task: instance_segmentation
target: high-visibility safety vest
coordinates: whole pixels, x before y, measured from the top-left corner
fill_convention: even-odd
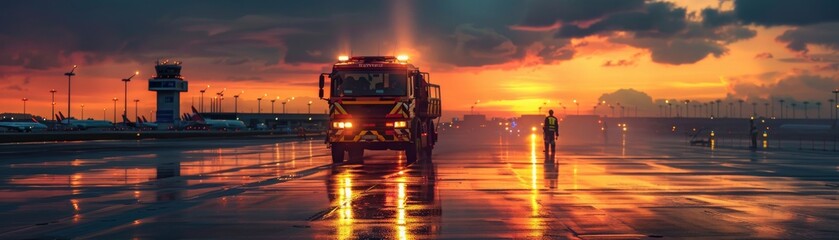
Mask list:
[[[558,127],[558,122],[557,118],[553,117],[554,116],[550,116],[545,119],[545,129],[549,131],[557,131]]]

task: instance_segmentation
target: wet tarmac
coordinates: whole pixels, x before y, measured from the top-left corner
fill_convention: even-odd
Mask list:
[[[245,238],[272,239],[626,239],[669,238],[742,239],[758,238],[783,239],[837,238],[839,230],[839,157],[835,152],[757,151],[735,148],[690,147],[679,138],[643,142],[612,139],[608,144],[575,144],[563,138],[553,159],[543,155],[540,135],[457,134],[444,133],[431,161],[407,165],[399,153],[368,151],[363,163],[331,164],[329,153],[322,140],[294,141],[271,139],[102,141],[55,144],[0,144],[0,239],[53,238],[132,239],[222,239]]]

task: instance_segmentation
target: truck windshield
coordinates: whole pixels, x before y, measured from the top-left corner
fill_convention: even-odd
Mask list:
[[[332,96],[403,96],[407,95],[407,73],[395,71],[393,72],[343,72],[333,75],[333,89]]]

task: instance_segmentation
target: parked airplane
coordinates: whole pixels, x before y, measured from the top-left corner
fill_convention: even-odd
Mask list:
[[[157,129],[159,125],[156,123],[150,122],[149,123],[143,115],[142,118],[138,117],[137,120],[139,127],[144,128],[153,129]]]
[[[114,124],[112,122],[103,120],[77,120],[73,118],[65,118],[63,114],[59,111],[58,115],[56,116],[59,120],[58,123],[67,127],[80,130],[84,130],[97,128],[99,129],[110,128],[114,128]]]
[[[43,131],[47,130],[47,126],[40,123],[33,117],[30,121],[0,121],[0,128],[4,128],[21,132]]]
[[[136,117],[136,122],[131,122],[127,117],[123,115],[123,120],[124,126],[131,128],[135,128],[145,130],[156,130],[158,126],[159,125],[155,123],[151,123],[144,121],[144,118]]]
[[[202,117],[194,107],[192,107],[193,115],[186,115],[190,121],[186,125],[185,129],[199,129],[222,130],[241,130],[247,128],[243,121],[235,120],[219,120],[206,118]]]

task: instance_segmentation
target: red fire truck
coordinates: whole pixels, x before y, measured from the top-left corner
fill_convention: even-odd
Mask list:
[[[404,150],[407,163],[429,159],[437,139],[436,120],[441,116],[441,98],[439,85],[431,84],[430,75],[409,63],[407,56],[360,56],[356,57],[340,56],[338,62],[333,65],[332,72],[321,74],[319,80],[319,97],[329,102],[330,126],[326,142],[331,146],[333,163],[344,162],[345,152],[350,161],[361,162],[366,149],[373,150]],[[328,98],[325,97],[326,78],[329,78]]]

